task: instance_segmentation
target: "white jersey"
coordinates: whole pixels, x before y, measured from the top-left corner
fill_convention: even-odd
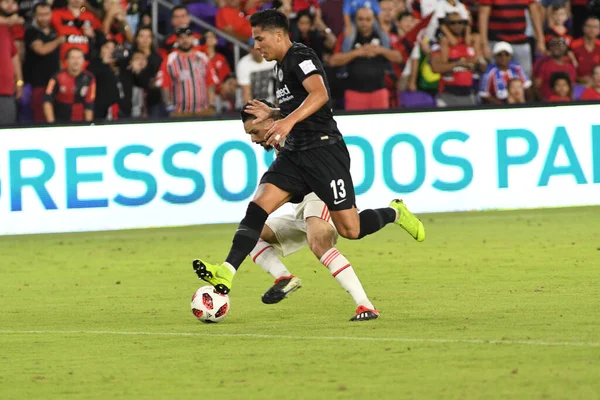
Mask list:
[[[332,221],[330,213],[324,202],[313,192],[306,195],[302,201],[297,204],[293,204],[293,213],[285,214],[281,216],[268,218],[266,224],[274,233],[279,243],[272,244],[279,254],[284,257],[294,253],[307,245],[306,234],[306,220],[310,217],[315,217],[320,218],[329,223],[335,231],[335,226]],[[285,138],[279,144],[281,148],[285,143]],[[337,230],[335,236],[337,240]]]

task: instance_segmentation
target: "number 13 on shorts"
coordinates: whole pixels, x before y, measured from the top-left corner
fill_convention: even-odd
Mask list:
[[[334,198],[334,200],[343,199],[347,198],[346,197],[346,192],[344,182],[341,178],[336,181],[335,179],[330,182],[330,186],[332,190]]]

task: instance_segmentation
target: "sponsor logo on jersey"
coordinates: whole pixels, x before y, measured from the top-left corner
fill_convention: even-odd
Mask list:
[[[278,69],[277,76],[280,82],[284,81],[283,80],[283,71],[280,69]]]
[[[288,101],[294,98],[286,84],[283,88],[281,88],[276,91],[276,95],[277,99],[280,104]]]

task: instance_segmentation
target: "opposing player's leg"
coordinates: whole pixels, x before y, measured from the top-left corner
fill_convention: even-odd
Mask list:
[[[224,263],[220,265],[208,263],[199,259],[193,261],[193,268],[199,278],[213,285],[218,292],[226,294],[231,290],[233,278],[237,270],[246,257],[256,245],[268,215],[290,200],[291,194],[270,183],[261,183],[253,200],[249,204],[245,216],[240,223],[233,238],[229,253]]]
[[[280,242],[285,240],[286,231],[296,235],[291,229],[285,229],[289,225],[286,218],[273,218],[268,220],[261,233],[261,237],[255,247],[250,254],[252,261],[262,268],[266,272],[272,275],[275,279],[274,285],[265,292],[262,297],[263,304],[275,304],[287,297],[302,286],[302,281],[290,273],[279,257],[279,251],[284,255],[285,245]],[[299,232],[304,238],[304,242],[300,247],[306,246],[305,234],[303,230]],[[269,225],[269,224],[278,231],[278,236]],[[293,216],[290,216],[289,222],[293,222]]]
[[[305,211],[306,219],[306,233],[308,244],[311,250],[328,270],[340,285],[348,292],[355,302],[357,306],[356,314],[349,320],[354,321],[361,321],[379,318],[379,314],[373,305],[370,301],[349,261],[334,247],[337,239],[337,234],[333,226],[331,225],[329,212],[324,204],[320,201],[308,204]],[[324,210],[319,215],[319,210],[311,210],[313,204]]]

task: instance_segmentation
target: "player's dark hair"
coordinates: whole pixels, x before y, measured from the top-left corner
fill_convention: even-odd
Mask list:
[[[256,118],[255,116],[249,113],[245,112],[246,107],[251,104],[249,102],[244,105],[244,106],[241,111],[241,118],[243,123],[244,123],[249,120],[252,120]],[[275,108],[274,104],[273,104],[268,101],[264,99],[256,99],[259,101],[267,105],[272,108]]]
[[[251,27],[259,27],[263,30],[267,30],[282,29],[285,33],[289,33],[289,22],[287,17],[281,12],[277,10],[271,9],[267,9],[255,13],[251,16],[250,21]]]
[[[189,13],[189,12],[186,6],[182,5],[177,5],[171,9],[171,15],[170,13],[171,18],[173,17],[174,13],[178,10],[185,10],[188,15]]]

